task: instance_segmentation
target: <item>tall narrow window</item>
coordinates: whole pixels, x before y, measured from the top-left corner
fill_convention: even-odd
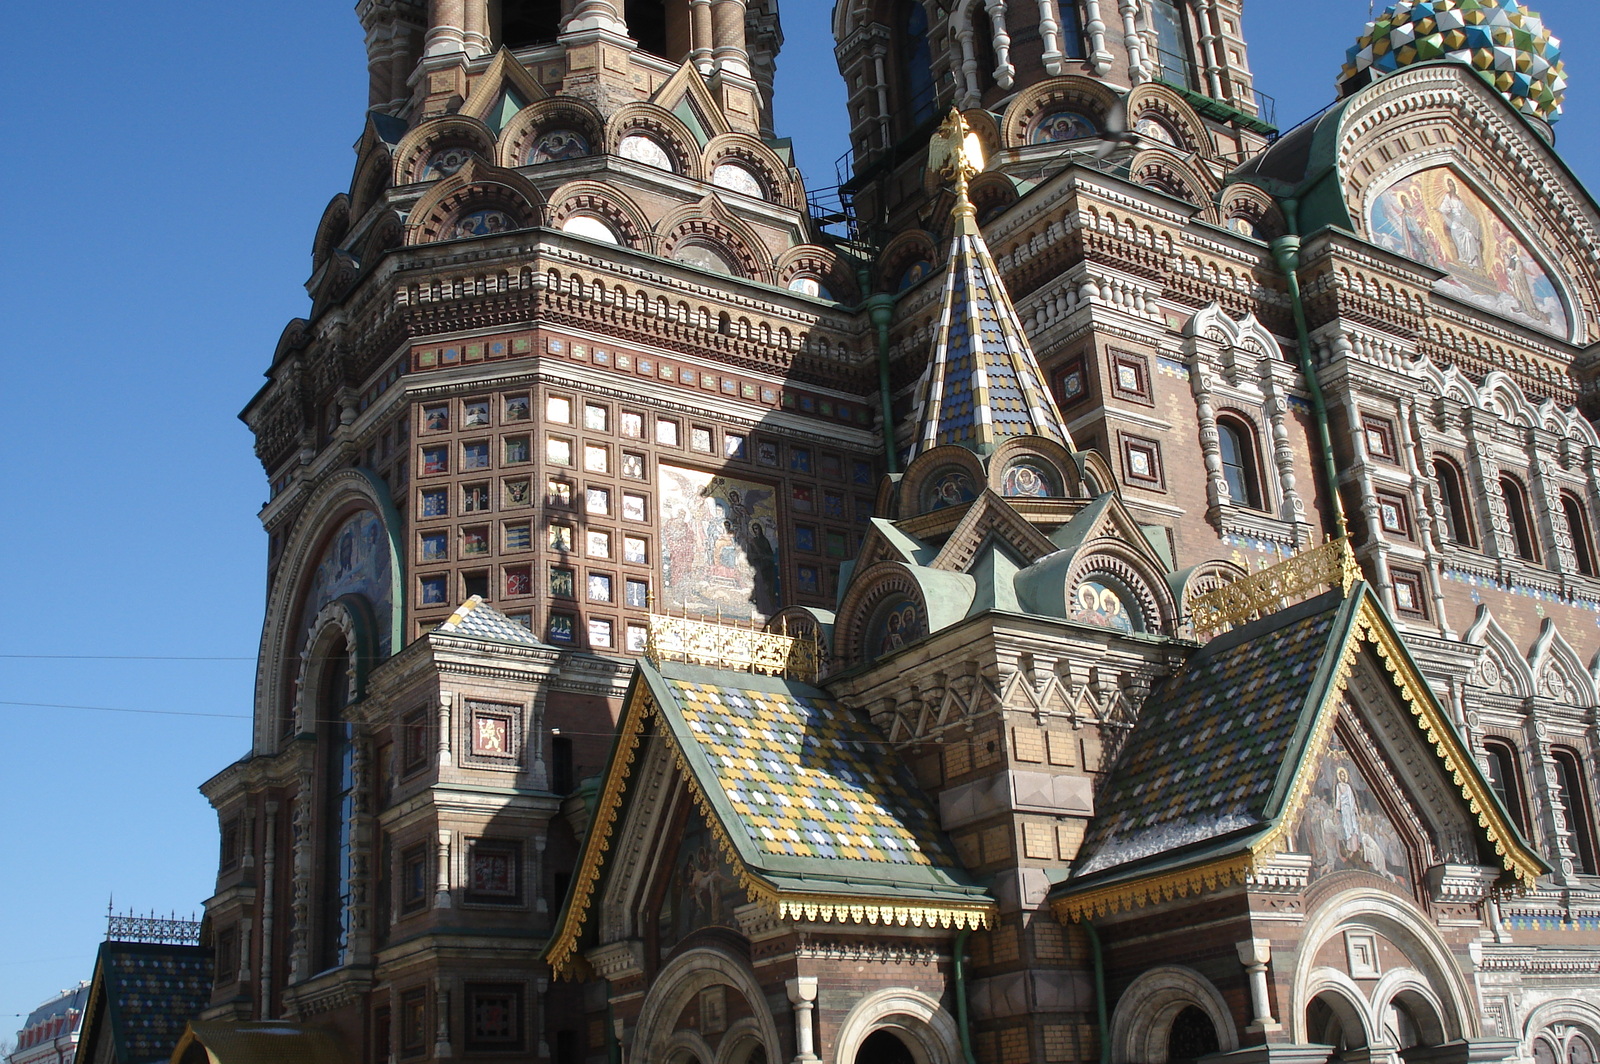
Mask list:
[[[1085,54],[1084,37],[1079,9],[1079,0],[1058,0],[1058,13],[1060,48],[1065,58],[1083,58]]]
[[[1532,529],[1532,519],[1526,492],[1518,482],[1509,476],[1502,476],[1499,481],[1516,554],[1525,560],[1539,561]]]
[[[1469,519],[1462,476],[1455,464],[1446,458],[1436,455],[1433,460],[1434,479],[1438,489],[1444,520],[1443,537],[1448,541],[1469,547],[1473,545],[1472,527]]]
[[[354,811],[354,726],[345,718],[348,695],[350,658],[347,649],[341,647],[328,655],[323,667],[316,705],[322,760],[321,843],[321,921],[317,953],[319,971],[341,966],[348,937],[352,862],[351,843],[351,821]]]
[[[630,35],[639,45],[641,49],[651,54],[665,58],[671,58],[668,51],[669,25],[667,5],[663,0],[626,0],[624,7],[624,18]]]
[[[1262,509],[1262,499],[1254,449],[1252,441],[1253,435],[1245,425],[1231,418],[1219,418],[1217,424],[1223,475],[1234,503],[1256,509]]]
[[[1199,90],[1198,81],[1187,43],[1183,12],[1174,0],[1148,0],[1148,10],[1151,27],[1156,35],[1161,80],[1192,90]]]
[[[505,47],[515,49],[555,41],[559,33],[560,5],[543,0],[491,0],[491,19],[497,26],[497,42]],[[498,8],[498,21],[493,20]]]
[[[1518,829],[1526,836],[1528,829],[1520,775],[1517,766],[1518,760],[1516,751],[1510,744],[1499,740],[1488,740],[1485,744],[1489,765],[1489,781],[1496,796],[1512,818]]]
[[[575,783],[573,778],[574,770],[573,743],[569,737],[554,737],[552,743],[551,788],[553,793],[564,796],[573,790]]]
[[[994,26],[983,0],[974,0],[972,19],[973,49],[977,70],[977,87],[980,94],[986,93],[995,86],[994,72],[998,63],[994,47]]]
[[[909,118],[910,127],[902,132],[908,133],[934,118],[935,85],[932,74],[927,15],[922,3],[912,0],[904,0],[900,12],[900,51],[904,94],[903,111]]]
[[[1595,835],[1592,817],[1592,798],[1585,783],[1578,755],[1573,750],[1557,747],[1552,752],[1556,764],[1559,789],[1558,799],[1566,819],[1569,842],[1574,854],[1574,868],[1584,875],[1596,875],[1600,865],[1595,848]]]
[[[1581,501],[1571,493],[1563,492],[1561,496],[1562,507],[1572,539],[1574,555],[1579,573],[1588,576],[1597,575],[1594,557],[1594,546],[1587,515]]]

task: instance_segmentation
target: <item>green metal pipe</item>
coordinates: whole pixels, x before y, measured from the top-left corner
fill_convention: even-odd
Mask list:
[[[891,475],[899,472],[896,447],[889,365],[890,328],[896,297],[887,293],[875,293],[865,301],[877,335],[878,371],[886,467],[886,471]]]
[[[966,989],[965,970],[965,945],[972,931],[971,926],[958,930],[955,938],[953,952],[953,970],[955,985],[954,991],[960,1043],[965,1064],[976,1064],[972,1048]]]
[[[1091,947],[1094,975],[1095,993],[1101,1064],[1111,1064],[1112,1057],[1108,1016],[1108,1005],[1106,996],[1104,960],[1102,946],[1098,933],[1092,922],[1085,920],[1081,922]]]
[[[1339,488],[1337,466],[1333,449],[1325,399],[1314,367],[1307,321],[1299,278],[1301,238],[1292,232],[1271,241],[1273,255],[1286,280],[1296,329],[1300,367],[1310,397],[1322,458],[1323,475],[1333,511],[1336,538],[1344,538],[1348,531]],[[1292,198],[1281,202],[1282,211],[1292,231],[1297,204]]]

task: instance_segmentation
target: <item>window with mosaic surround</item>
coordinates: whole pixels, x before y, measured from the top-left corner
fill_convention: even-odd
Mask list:
[[[467,700],[468,749],[473,758],[501,761],[515,761],[520,751],[520,735],[521,707]]]
[[[520,905],[524,901],[522,882],[523,851],[521,843],[515,840],[484,838],[475,838],[468,841],[466,900],[473,903],[497,905]]]
[[[1396,567],[1391,569],[1391,578],[1396,609],[1402,614],[1425,619],[1428,614],[1424,592],[1423,576],[1420,572]]]
[[[1398,454],[1395,441],[1395,432],[1393,422],[1386,418],[1373,414],[1362,414],[1360,418],[1364,440],[1368,453],[1374,457],[1390,461],[1396,460]]]
[[[465,988],[467,1027],[465,1043],[467,1051],[486,1052],[519,1052],[523,1047],[522,1012],[523,987],[519,984],[480,984],[468,983]]]
[[[1057,370],[1052,379],[1056,399],[1061,405],[1066,406],[1080,401],[1088,396],[1086,361],[1080,356],[1068,360]]]
[[[1149,358],[1143,354],[1114,348],[1107,351],[1112,394],[1117,398],[1135,401],[1148,406],[1153,402]]]

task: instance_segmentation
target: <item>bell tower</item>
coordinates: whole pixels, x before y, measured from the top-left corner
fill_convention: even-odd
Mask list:
[[[1080,141],[1071,150],[1103,156],[1129,144],[1127,115],[1118,105],[1137,87],[1151,83],[1169,86],[1232,141],[1240,124],[1258,136],[1270,129],[1271,103],[1254,92],[1241,30],[1242,0],[960,0],[947,8],[918,0],[840,0],[834,11],[835,54],[848,86],[854,190],[865,222],[893,229],[908,220],[899,203],[921,197],[920,154],[939,118],[951,108],[989,113],[989,120],[972,115],[974,128],[988,128],[994,166],[1007,169],[1040,153],[999,150],[1052,144],[1048,154],[1061,155],[1065,141]],[[1003,143],[1006,116],[1037,102],[1042,95],[1080,104],[1059,109],[1082,121],[1043,122],[1044,114],[1029,114],[1024,144]]]

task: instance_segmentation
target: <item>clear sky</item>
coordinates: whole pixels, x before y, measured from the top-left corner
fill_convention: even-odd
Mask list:
[[[10,163],[0,184],[12,209],[0,257],[0,323],[6,351],[0,391],[11,405],[0,432],[9,443],[0,538],[5,609],[0,626],[0,1045],[42,999],[89,976],[111,897],[120,910],[198,913],[215,874],[216,821],[196,786],[247,751],[256,647],[264,598],[264,537],[255,518],[267,488],[237,413],[258,387],[284,324],[305,310],[313,230],[328,199],[348,186],[367,93],[362,34],[349,0],[288,0],[250,4],[174,0],[157,6],[88,1],[7,5],[4,132]],[[1369,16],[1368,0],[1248,0],[1245,21],[1258,88],[1276,97],[1278,122],[1286,128],[1329,102],[1343,52]],[[786,0],[777,107],[779,132],[792,136],[813,185],[833,185],[834,160],[845,150],[842,87],[834,73],[824,0]],[[1565,44],[1574,91],[1557,138],[1571,166],[1593,188],[1600,187],[1594,52],[1600,49],[1600,15],[1588,0],[1536,2]],[[49,428],[33,415],[60,407],[74,412]]]

